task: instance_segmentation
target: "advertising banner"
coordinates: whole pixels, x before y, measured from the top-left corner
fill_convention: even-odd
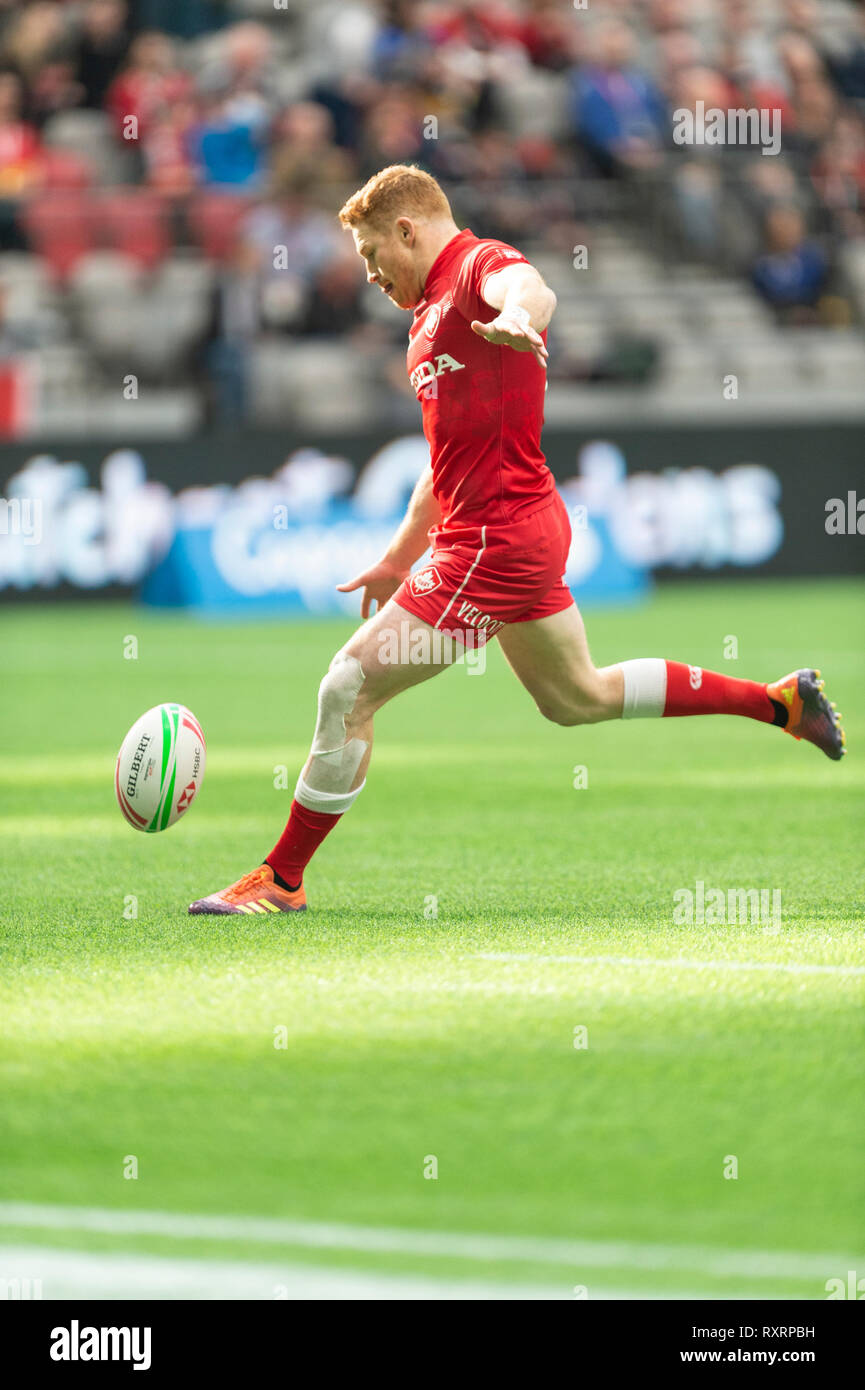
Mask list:
[[[335,587],[382,554],[429,454],[422,434],[365,434],[321,442],[247,433],[196,437],[184,443],[41,449],[38,454],[7,445],[2,456],[7,481],[0,507],[0,598],[138,593],[147,603],[191,607],[202,612],[354,612],[354,598],[335,594]],[[579,601],[618,601],[641,594],[652,576],[773,575],[862,573],[865,550],[865,470],[858,426],[815,427],[617,429],[595,434],[548,430],[543,437],[547,456],[570,512],[574,539],[566,577]]]

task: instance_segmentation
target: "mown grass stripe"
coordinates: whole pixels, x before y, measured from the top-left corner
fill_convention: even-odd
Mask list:
[[[574,1287],[566,1280],[545,1284],[342,1268],[145,1254],[80,1252],[35,1246],[0,1246],[2,1268],[32,1271],[25,1278],[40,1280],[42,1299],[130,1299],[139,1298],[207,1300],[323,1299],[334,1300],[572,1300]],[[595,1300],[665,1299],[683,1300],[695,1297],[691,1291],[650,1292],[624,1287],[597,1286],[593,1281],[588,1295]],[[735,1297],[760,1297],[760,1293],[750,1292]],[[713,1293],[712,1298],[733,1296]]]
[[[572,963],[584,965],[609,967],[678,968],[693,969],[750,971],[755,970],[795,974],[823,974],[851,976],[865,975],[865,967],[840,964],[814,964],[802,962],[774,962],[710,960],[704,961],[674,957],[664,958],[604,956],[560,954],[550,955],[527,952],[478,952],[471,958],[509,963],[528,962],[534,964],[549,964]]]
[[[716,1247],[456,1232],[301,1221],[279,1218],[142,1211],[0,1202],[0,1227],[60,1229],[123,1235],[155,1235],[178,1239],[210,1239],[226,1241],[249,1241],[300,1247],[549,1264],[578,1269],[582,1267],[690,1271],[696,1274],[761,1278],[828,1279],[865,1265],[864,1257],[833,1253],[723,1249]]]

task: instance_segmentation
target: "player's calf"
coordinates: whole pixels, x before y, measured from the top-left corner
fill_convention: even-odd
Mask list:
[[[319,687],[317,721],[309,758],[298,779],[288,821],[282,835],[265,859],[279,884],[290,890],[302,886],[304,869],[322,842],[354,803],[365,786],[363,771],[367,762],[372,734],[369,728],[367,739],[357,735],[354,717],[365,682],[364,668],[356,657],[341,650],[332,661]]]
[[[563,727],[571,727],[602,722],[618,717],[621,711],[621,675],[618,667],[602,669],[591,668],[583,673],[579,682],[571,681],[566,688],[554,691],[547,690],[535,696],[535,703],[543,717]]]
[[[659,716],[670,717],[716,714],[738,715],[781,727],[798,739],[810,741],[833,760],[840,760],[846,751],[844,734],[835,707],[826,700],[819,672],[809,668],[800,669],[776,682],[767,684],[731,677],[696,666],[654,658],[644,658],[620,663],[624,681],[622,718]]]

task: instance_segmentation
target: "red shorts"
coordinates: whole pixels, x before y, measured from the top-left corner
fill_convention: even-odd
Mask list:
[[[548,503],[525,519],[514,523],[431,531],[432,553],[429,562],[403,582],[393,597],[400,606],[443,632],[471,633],[484,640],[499,631],[505,624],[530,621],[549,616],[570,607],[574,601],[564,577],[571,540],[571,529],[566,506],[557,491]]]

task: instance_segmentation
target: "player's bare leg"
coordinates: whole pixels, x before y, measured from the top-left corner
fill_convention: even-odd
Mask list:
[[[442,671],[454,659],[448,660],[446,644],[429,624],[391,600],[376,615],[365,622],[333,659],[329,672],[350,664],[358,679],[358,690],[349,707],[340,713],[343,727],[342,750],[356,744],[357,762],[347,792],[359,791],[364,782],[372,751],[374,714],[398,694]],[[304,781],[315,780],[316,767],[322,757],[330,757],[330,752],[312,751],[301,774]]]
[[[531,695],[544,717],[563,725],[594,723],[617,718],[622,714],[624,682],[621,666],[595,668],[591,658],[583,622],[577,606],[573,605],[560,612],[534,621],[510,624],[498,634],[499,643],[512,669]]]
[[[825,697],[820,672],[806,667],[769,684],[750,681],[659,658],[643,658],[597,669],[591,660],[582,619],[575,605],[553,615],[534,621],[512,624],[501,631],[498,639],[509,663],[546,718],[563,725],[593,723],[616,718],[718,714],[739,715],[782,727],[795,738],[810,741],[833,760],[840,760],[846,751],[846,741],[837,710]]]
[[[336,654],[319,687],[318,715],[312,749],[299,778],[285,831],[263,864],[227,888],[190,905],[191,914],[265,913],[303,910],[307,906],[302,874],[313,853],[362,791],[372,751],[374,714],[392,698],[447,668],[459,653],[428,624],[391,600],[361,626],[346,645]]]

